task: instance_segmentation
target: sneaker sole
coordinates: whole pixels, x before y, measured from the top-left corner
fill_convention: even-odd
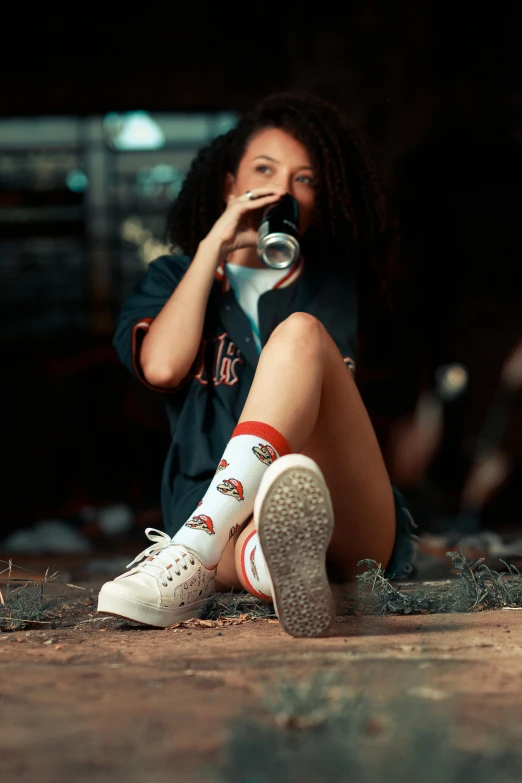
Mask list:
[[[273,479],[258,509],[257,526],[261,545],[272,581],[274,604],[281,626],[293,637],[316,637],[326,635],[336,619],[335,608],[326,572],[325,562],[327,549],[333,530],[333,513],[329,492],[323,479],[317,472],[304,466],[289,466]]]
[[[102,590],[99,596],[97,613],[113,615],[151,626],[165,628],[175,623],[195,617],[200,617],[211,596],[185,607],[172,609],[165,607],[152,606],[138,601],[124,594],[114,591],[106,592]]]

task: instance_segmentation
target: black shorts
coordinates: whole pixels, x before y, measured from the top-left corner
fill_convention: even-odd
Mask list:
[[[399,491],[393,488],[396,516],[396,533],[394,546],[389,563],[383,574],[388,580],[401,579],[414,579],[417,574],[417,569],[414,563],[417,551],[414,542],[420,540],[415,531],[418,527],[405,505],[405,499]]]
[[[414,542],[420,540],[415,532],[417,526],[405,505],[405,500],[399,491],[392,487],[394,496],[396,519],[396,529],[394,547],[388,564],[384,572],[385,579],[397,580],[415,579],[418,570],[414,564],[417,551]],[[326,569],[329,580],[334,583],[340,584],[345,582],[343,574],[338,568],[334,562],[326,560]]]

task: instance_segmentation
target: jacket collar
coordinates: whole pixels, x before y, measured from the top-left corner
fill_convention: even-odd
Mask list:
[[[276,289],[287,287],[293,283],[303,274],[305,267],[305,261],[304,256],[300,256],[297,262],[289,268],[287,275],[282,278],[273,288]],[[231,285],[226,272],[226,265],[224,260],[216,270],[215,279],[221,283],[222,287],[220,292],[225,293],[231,289]]]
[[[233,342],[237,345],[248,364],[255,370],[259,360],[259,355],[253,337],[250,323],[246,315],[237,302],[226,272],[225,263],[223,261],[216,271],[215,279],[221,284],[221,295],[218,302],[218,308],[220,321]],[[290,268],[288,272],[276,285],[272,291],[266,292],[261,296],[276,296],[273,291],[287,288],[297,281],[303,274],[305,266],[304,257],[301,256],[295,265]]]

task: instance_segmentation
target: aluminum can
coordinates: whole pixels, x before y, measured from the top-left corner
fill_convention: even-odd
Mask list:
[[[277,269],[287,268],[298,260],[300,253],[299,217],[299,205],[296,199],[289,194],[284,194],[277,203],[268,206],[263,215],[258,231],[258,238],[257,251],[261,260],[266,266]]]

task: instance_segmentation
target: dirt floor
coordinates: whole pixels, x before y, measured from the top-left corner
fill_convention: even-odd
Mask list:
[[[451,728],[450,741],[456,748],[489,753],[500,739],[510,751],[522,754],[522,607],[475,613],[403,616],[344,616],[343,604],[355,589],[353,584],[338,589],[339,620],[329,639],[297,640],[284,633],[275,619],[244,622],[222,620],[203,626],[156,630],[95,614],[98,586],[113,574],[108,560],[100,573],[80,580],[83,591],[60,584],[54,588],[66,597],[50,623],[0,632],[0,779],[22,781],[156,781],[269,780],[273,778],[218,776],[235,730],[245,719],[278,726],[299,722],[290,712],[266,707],[266,695],[283,682],[299,686],[311,681],[316,673],[326,673],[348,694],[361,694],[383,707],[406,695],[417,705],[420,717],[440,713]],[[111,562],[114,574],[120,572],[119,563]]]

